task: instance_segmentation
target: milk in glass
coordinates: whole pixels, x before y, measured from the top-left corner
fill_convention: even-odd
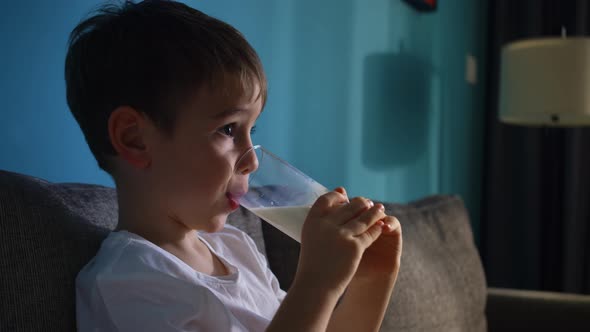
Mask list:
[[[301,242],[301,233],[303,224],[311,207],[309,206],[289,206],[287,207],[273,207],[255,208],[251,209],[252,212],[298,242]]]

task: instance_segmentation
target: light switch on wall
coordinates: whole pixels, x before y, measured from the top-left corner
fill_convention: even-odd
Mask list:
[[[465,73],[465,79],[469,84],[474,85],[477,83],[477,61],[475,57],[471,54],[468,53],[466,56]]]

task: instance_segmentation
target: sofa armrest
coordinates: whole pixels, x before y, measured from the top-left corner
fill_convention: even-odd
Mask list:
[[[486,311],[489,332],[498,331],[588,331],[590,324],[590,296],[564,293],[496,288],[488,288]]]

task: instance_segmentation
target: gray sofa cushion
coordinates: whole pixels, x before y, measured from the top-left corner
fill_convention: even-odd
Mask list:
[[[456,196],[432,196],[406,205],[394,204],[386,204],[386,213],[397,216],[402,225],[404,244],[401,267],[393,297],[383,324],[383,329],[389,331],[486,331],[485,309],[487,289],[484,272],[478,252],[475,246],[467,211],[462,200]]]
[[[0,331],[75,331],[75,299],[74,280],[79,270],[96,252],[102,240],[116,223],[117,208],[115,194],[112,189],[98,186],[84,185],[56,185],[36,178],[0,171],[0,271],[2,278],[0,285],[0,296],[2,303],[0,314]]]

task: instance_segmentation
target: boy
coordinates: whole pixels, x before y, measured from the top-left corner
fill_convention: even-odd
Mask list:
[[[319,198],[310,211],[303,228],[300,261],[294,281],[288,293],[283,292],[251,239],[241,231],[224,224],[228,214],[237,208],[240,196],[247,191],[248,177],[258,166],[249,135],[266,101],[266,80],[258,55],[234,28],[185,5],[170,1],[145,1],[138,4],[127,2],[119,6],[105,6],[98,13],[82,22],[72,31],[65,69],[68,104],[101,168],[111,174],[116,184],[119,206],[119,222],[116,230],[105,239],[98,253],[79,274],[76,282],[78,327],[80,331],[363,331],[378,330],[397,276],[401,252],[401,230],[398,220],[384,214],[383,206],[362,198],[348,199],[342,187]],[[336,306],[345,289],[346,294]]]

